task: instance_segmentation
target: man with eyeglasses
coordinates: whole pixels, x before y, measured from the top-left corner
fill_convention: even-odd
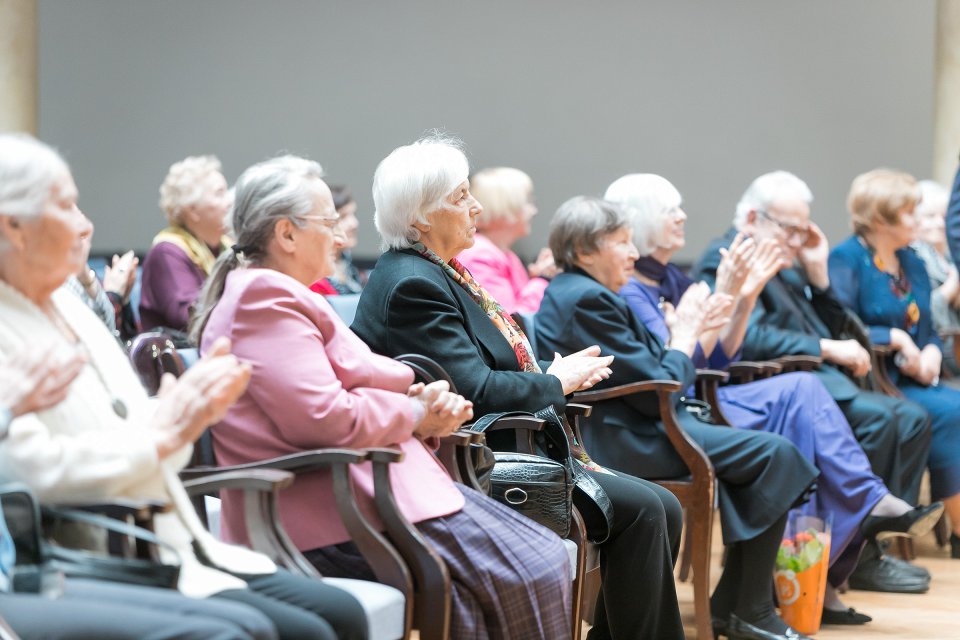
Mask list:
[[[824,233],[810,219],[811,192],[804,182],[789,172],[779,171],[759,176],[748,188],[737,205],[733,226],[724,237],[712,242],[691,274],[713,285],[721,258],[720,249],[729,246],[738,231],[759,241],[769,238],[778,241],[784,255],[781,270],[765,287],[756,305],[743,342],[743,360],[769,360],[788,355],[811,355],[823,358],[823,365],[815,372],[841,408],[876,473],[895,496],[916,505],[931,438],[929,417],[923,408],[911,402],[860,389],[851,379],[866,376],[872,367],[869,351],[854,336],[858,322],[855,316],[841,304],[832,291],[827,270],[829,247]],[[929,572],[883,554],[878,542],[870,540],[850,581],[850,587],[867,590],[918,593],[929,588]]]

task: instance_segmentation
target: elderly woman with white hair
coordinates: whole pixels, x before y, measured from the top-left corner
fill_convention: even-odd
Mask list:
[[[535,412],[551,405],[563,413],[566,394],[589,387],[610,375],[610,357],[600,357],[598,347],[587,346],[575,354],[538,362],[526,336],[497,301],[471,275],[457,257],[474,243],[477,219],[484,209],[470,191],[468,162],[457,141],[432,136],[395,150],[379,164],[374,179],[375,223],[383,241],[391,248],[380,257],[362,294],[353,328],[375,351],[389,355],[415,352],[431,357],[447,371],[460,393],[472,401],[477,415],[510,411]],[[597,466],[575,440],[570,441],[578,467],[601,486],[611,500],[613,513],[609,520],[588,505],[582,510],[589,538],[599,542],[602,583],[590,639],[680,638],[683,634],[671,567],[679,546],[682,514],[677,498],[657,485]],[[536,525],[529,525],[543,532],[537,535],[547,563],[560,566],[556,538]]]
[[[833,528],[829,578],[823,624],[863,624],[871,619],[842,605],[833,587],[841,585],[855,566],[864,534],[877,537],[898,517],[912,511],[910,505],[892,495],[879,477],[872,473],[869,462],[835,401],[815,375],[798,371],[746,384],[722,386],[717,392],[720,409],[736,428],[773,432],[787,437],[821,472],[813,498],[797,510],[805,514],[833,513]],[[670,341],[669,316],[694,282],[669,260],[685,243],[685,219],[681,195],[669,181],[655,174],[629,174],[618,179],[609,186],[604,197],[623,206],[633,229],[640,256],[634,266],[634,274],[619,292],[645,327],[666,343]],[[691,358],[695,367],[723,369],[738,358],[748,319],[765,284],[779,270],[780,248],[771,240],[758,242],[740,235],[725,252],[718,271],[716,291],[733,297],[728,325],[700,335]],[[923,523],[909,530],[917,536],[934,524],[928,516]]]
[[[230,343],[223,338],[208,347],[205,357],[175,382],[167,375],[156,401],[148,398],[125,353],[100,320],[78,299],[60,285],[80,268],[85,256],[84,241],[93,227],[77,206],[78,192],[66,163],[53,149],[27,136],[0,135],[0,359],[31,345],[50,344],[56,351],[55,362],[67,362],[78,351],[86,362],[63,400],[50,408],[14,418],[0,448],[0,481],[21,481],[32,489],[42,503],[95,502],[116,498],[158,500],[171,504],[170,511],[156,515],[153,528],[163,545],[159,551],[162,561],[179,565],[178,590],[191,597],[239,602],[259,610],[275,624],[281,638],[366,638],[366,619],[359,602],[338,588],[281,570],[266,556],[216,540],[202,525],[176,473],[190,460],[191,446],[208,425],[220,419],[247,387],[251,368],[229,353]],[[94,545],[98,542],[68,526],[55,534],[65,546]]]
[[[922,180],[918,184],[922,196],[914,211],[917,239],[910,245],[924,262],[931,286],[930,312],[934,327],[940,335],[960,332],[960,278],[948,247],[945,226],[945,218],[950,194],[944,186],[932,180]],[[953,337],[944,338],[943,367],[951,373],[951,379],[944,382],[953,386],[958,383],[953,379],[960,375],[960,368],[954,356]]]
[[[548,282],[557,272],[550,249],[543,248],[535,261],[525,267],[520,259],[511,249],[514,243],[530,234],[532,220],[538,211],[533,199],[533,182],[527,174],[515,168],[499,167],[479,171],[470,178],[470,191],[483,206],[483,210],[476,220],[477,231],[474,245],[462,251],[457,258],[470,272],[475,280],[509,313],[518,312],[532,313],[537,310]]]
[[[156,235],[143,264],[140,305],[142,330],[164,328],[179,332],[186,331],[191,311],[218,255],[230,245],[225,233],[226,217],[231,201],[231,196],[218,159],[213,156],[191,156],[172,165],[160,189],[160,205],[168,221],[168,226]]]

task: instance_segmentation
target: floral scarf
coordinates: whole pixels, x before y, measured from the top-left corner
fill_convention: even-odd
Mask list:
[[[441,267],[446,274],[465,290],[468,294],[484,311],[512,347],[522,371],[529,373],[543,373],[533,354],[533,349],[524,333],[513,319],[492,296],[477,283],[470,272],[455,257],[448,263],[444,261],[434,252],[418,241],[410,247],[428,260]],[[560,419],[573,457],[583,468],[602,473],[611,473],[591,459],[583,447],[579,443],[565,420]]]

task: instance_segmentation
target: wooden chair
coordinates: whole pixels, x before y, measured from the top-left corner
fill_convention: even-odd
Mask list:
[[[320,578],[320,574],[295,546],[281,524],[278,508],[278,492],[295,481],[296,475],[322,470],[331,474],[338,513],[352,539],[380,582],[398,590],[404,597],[403,638],[409,637],[412,626],[418,628],[422,639],[446,640],[449,628],[449,577],[441,561],[399,511],[393,498],[387,470],[388,464],[402,460],[403,453],[392,449],[324,449],[297,453],[257,462],[230,466],[216,466],[209,434],[205,433],[195,448],[192,464],[179,474],[201,518],[206,522],[205,495],[217,495],[220,490],[244,490],[245,525],[252,548],[268,556],[279,565],[299,575]],[[152,379],[154,372],[182,375],[186,367],[172,342],[160,333],[137,337],[132,345],[130,357],[136,369],[145,371],[140,378]],[[375,528],[360,510],[349,473],[349,465],[370,462],[374,469],[375,502],[381,519],[388,529],[386,536]],[[407,557],[414,558],[418,564],[408,566]],[[358,598],[370,614],[361,592]]]
[[[684,431],[676,413],[673,395],[681,390],[682,383],[672,380],[652,380],[616,386],[602,390],[578,392],[572,396],[576,403],[591,404],[638,393],[657,393],[660,414],[668,439],[690,472],[689,477],[654,481],[669,490],[677,497],[684,509],[684,523],[687,539],[685,555],[689,555],[693,574],[695,616],[698,638],[713,640],[709,598],[709,567],[714,513],[716,509],[716,478],[712,463],[697,443]],[[576,429],[579,438],[580,416],[576,416]]]

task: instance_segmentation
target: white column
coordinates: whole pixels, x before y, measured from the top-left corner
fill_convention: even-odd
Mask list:
[[[957,169],[960,150],[960,0],[937,0],[934,99],[934,141],[933,176],[935,180],[949,186],[952,182]]]
[[[37,24],[37,0],[0,0],[0,131],[23,131],[36,133],[38,121],[38,47]]]

